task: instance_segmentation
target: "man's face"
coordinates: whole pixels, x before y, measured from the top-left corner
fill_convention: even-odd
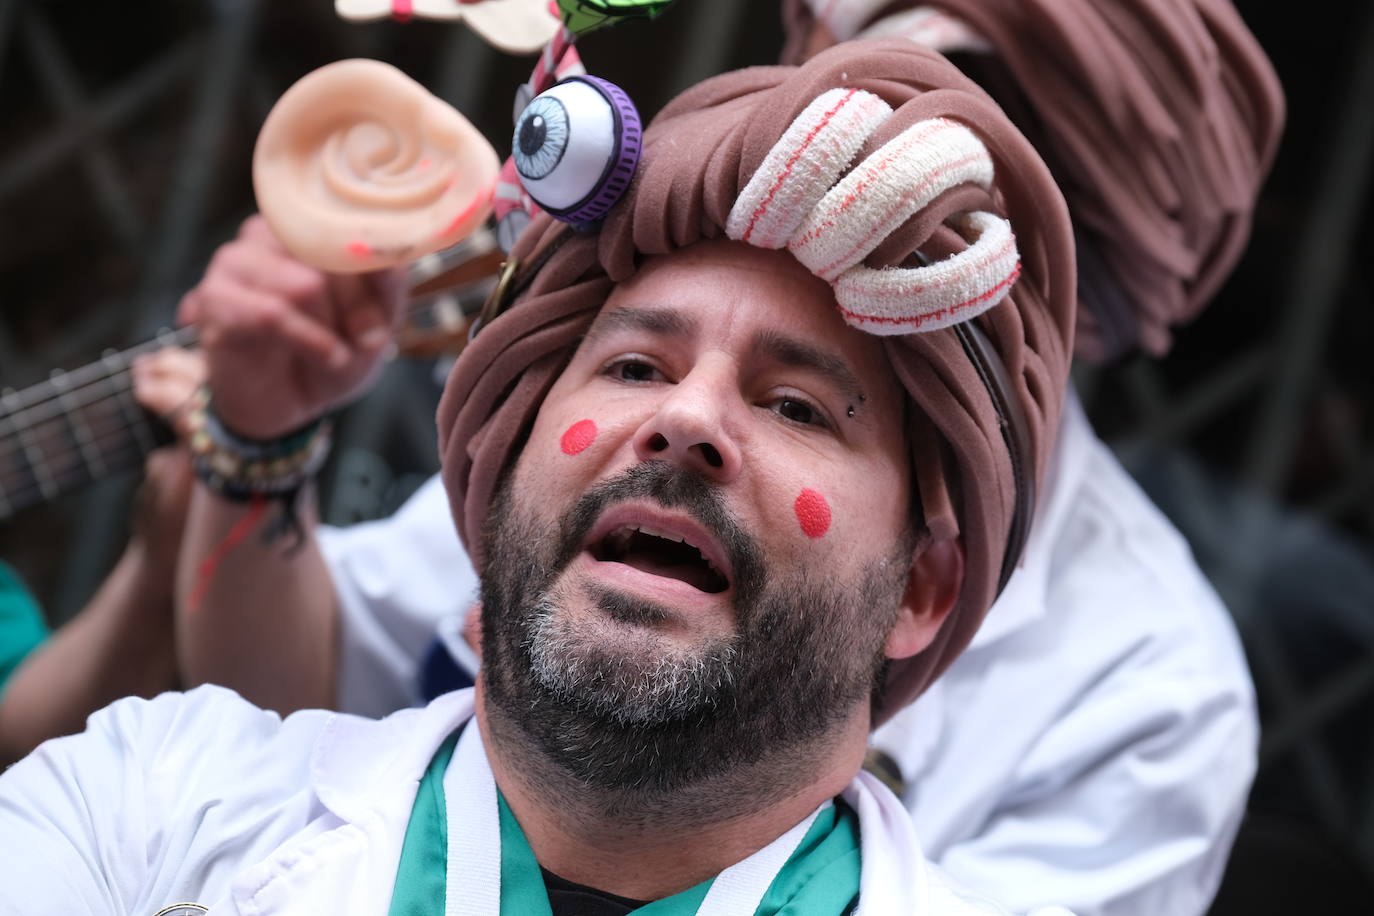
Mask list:
[[[831,289],[786,255],[729,242],[711,242],[649,260],[633,279],[616,287],[541,408],[528,441],[493,508],[483,584],[485,685],[488,695],[568,768],[589,781],[617,788],[669,788],[818,739],[866,706],[907,586],[913,548],[903,394],[876,339],[845,326],[835,308]]]

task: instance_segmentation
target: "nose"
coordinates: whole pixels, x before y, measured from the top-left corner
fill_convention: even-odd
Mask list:
[[[739,400],[724,371],[713,372],[699,368],[674,385],[636,432],[634,442],[637,456],[641,461],[660,460],[671,461],[697,472],[719,484],[729,483],[738,476],[742,463],[740,446],[731,433],[728,421],[733,399]]]

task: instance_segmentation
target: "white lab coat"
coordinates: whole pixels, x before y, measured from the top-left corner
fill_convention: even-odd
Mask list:
[[[472,690],[449,693],[423,709],[404,710],[380,721],[321,711],[300,712],[283,720],[218,687],[203,687],[189,693],[120,701],[91,717],[86,733],[48,742],[0,777],[0,914],[90,913],[105,916],[150,916],[170,904],[193,902],[208,906],[213,916],[385,916],[391,898],[401,847],[421,775],[443,739],[473,714]],[[924,916],[969,916],[1007,912],[956,890],[925,862],[902,804],[874,779],[861,772],[843,795],[859,815],[862,864],[859,916],[909,913]],[[494,790],[477,729],[466,729],[445,778],[450,835],[445,912],[450,916],[495,916],[499,868]],[[801,834],[796,830],[720,875],[699,916],[746,916]],[[1063,916],[1057,907],[1036,916]]]
[[[1047,485],[1022,562],[968,650],[923,697],[876,733],[873,741],[897,760],[911,788],[904,797],[931,858],[959,879],[1020,910],[1050,902],[1067,904],[1083,916],[1199,916],[1214,895],[1254,775],[1258,729],[1253,689],[1233,625],[1181,538],[1094,435],[1076,398],[1068,398]],[[462,614],[476,594],[477,580],[456,538],[441,483],[431,480],[392,519],[321,534],[343,610],[339,697],[344,709],[375,716],[417,702],[415,665],[437,632],[460,654]]]

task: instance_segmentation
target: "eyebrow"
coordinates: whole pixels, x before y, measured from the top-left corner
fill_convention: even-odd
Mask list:
[[[584,336],[584,342],[591,342],[617,331],[632,330],[641,331],[664,337],[683,338],[691,336],[698,330],[698,321],[679,310],[661,307],[620,307],[599,315]]]
[[[813,372],[828,381],[852,400],[865,401],[863,389],[854,373],[840,356],[830,351],[776,330],[762,330],[755,335],[751,348],[753,353],[784,366]],[[601,314],[585,334],[583,342],[592,342],[613,333],[626,330],[641,331],[668,338],[686,338],[695,335],[699,329],[698,320],[677,308],[646,307],[621,307]]]
[[[865,397],[860,383],[845,361],[834,353],[778,331],[764,330],[755,335],[753,343],[754,352],[784,366],[810,371],[824,378],[852,400],[863,401]]]

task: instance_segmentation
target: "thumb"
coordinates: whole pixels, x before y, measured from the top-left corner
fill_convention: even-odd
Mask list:
[[[394,328],[402,324],[409,299],[409,275],[406,268],[398,266],[362,275],[362,279],[369,296],[387,316],[389,325]]]

